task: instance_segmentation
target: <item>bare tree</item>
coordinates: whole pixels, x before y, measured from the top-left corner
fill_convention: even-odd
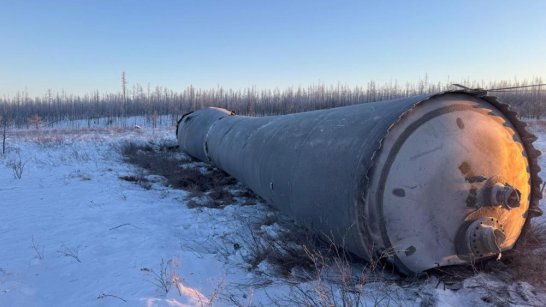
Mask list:
[[[127,99],[127,87],[128,83],[127,81],[126,74],[123,70],[121,78],[122,91],[122,95],[123,101],[125,103]]]
[[[6,146],[6,140],[7,126],[8,118],[7,118],[1,114],[0,115],[0,123],[2,124],[3,128],[2,147],[2,152],[3,156],[5,154]]]
[[[35,114],[29,118],[29,122],[36,127],[34,128],[38,130],[42,122],[42,118],[39,115]]]
[[[127,88],[128,82],[126,76],[126,74],[123,70],[121,78],[122,92],[123,109],[122,110],[122,117],[126,117],[127,115]]]
[[[157,127],[157,123],[159,116],[160,115],[156,112],[158,111],[154,111],[151,117],[152,121],[152,127],[155,128]]]
[[[113,123],[115,119],[130,116],[142,116],[150,119],[150,124],[161,125],[165,115],[171,115],[171,123],[183,114],[202,107],[215,106],[226,108],[238,114],[260,116],[293,113],[375,101],[394,99],[417,95],[421,93],[432,93],[452,89],[449,83],[430,82],[427,77],[419,82],[399,84],[397,81],[381,84],[371,81],[363,85],[351,87],[340,84],[330,86],[321,84],[304,87],[289,87],[285,89],[258,89],[254,87],[238,90],[226,89],[219,87],[208,89],[201,89],[189,86],[179,93],[159,86],[154,88],[149,85],[145,88],[135,83],[131,92],[128,88],[127,73],[121,72],[121,90],[116,93],[94,91],[84,95],[75,95],[49,90],[41,97],[30,98],[24,90],[10,97],[0,97],[0,112],[8,121],[8,127],[13,124],[17,127],[31,125],[30,118],[39,113],[41,121],[51,123],[69,119],[73,125],[77,125],[74,120],[87,119],[87,124],[90,128],[93,120],[103,117]],[[522,116],[537,117],[546,115],[546,86],[542,87],[525,88],[493,93],[512,105]],[[544,83],[542,79],[536,78],[525,81],[496,81],[487,83],[466,80],[460,83],[470,88],[500,88]]]

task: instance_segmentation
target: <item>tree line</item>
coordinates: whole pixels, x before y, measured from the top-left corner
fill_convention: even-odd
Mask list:
[[[396,82],[381,84],[371,81],[364,85],[352,87],[340,84],[327,86],[322,84],[305,87],[291,87],[283,89],[258,89],[254,87],[241,90],[226,89],[219,87],[208,89],[201,89],[190,86],[180,92],[161,87],[145,88],[137,84],[128,89],[125,74],[122,75],[122,90],[118,93],[102,93],[98,91],[81,95],[68,94],[64,91],[56,92],[49,90],[42,97],[30,97],[25,91],[17,93],[13,96],[0,98],[0,119],[10,126],[28,127],[65,120],[91,120],[99,118],[117,119],[129,116],[145,116],[152,121],[162,115],[169,115],[176,118],[187,112],[209,106],[223,107],[239,114],[256,116],[277,115],[362,103],[400,98],[455,89],[451,83],[431,83],[426,78],[414,83],[406,83],[402,85]],[[511,104],[522,116],[539,118],[546,115],[546,86],[541,87],[519,88],[494,93],[494,95]],[[462,83],[465,87],[490,89],[525,86],[543,83],[541,77],[524,81],[502,81],[486,82],[467,81]]]

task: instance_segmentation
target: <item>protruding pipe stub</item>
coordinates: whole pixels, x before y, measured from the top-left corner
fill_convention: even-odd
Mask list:
[[[508,184],[497,183],[491,187],[491,196],[492,203],[500,204],[504,207],[509,209],[516,208],[520,206],[520,192]]]
[[[486,207],[501,206],[509,210],[520,206],[521,194],[517,189],[506,183],[495,182],[495,178],[490,178],[481,189],[481,197],[479,203],[480,207]]]
[[[461,228],[455,242],[458,255],[463,258],[477,259],[490,256],[501,253],[502,249],[501,247],[506,238],[503,227],[498,220],[490,217],[483,217],[483,218],[465,223]]]

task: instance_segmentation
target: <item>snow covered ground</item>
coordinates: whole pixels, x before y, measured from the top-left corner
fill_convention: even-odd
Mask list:
[[[176,122],[180,115],[161,115],[154,119],[150,116],[133,116],[128,118],[118,117],[101,117],[88,119],[70,120],[67,119],[53,122],[49,122],[41,124],[44,128],[53,129],[81,129],[102,128],[125,127],[132,127],[136,126],[145,127],[151,127],[155,125],[157,127],[168,127],[176,124]]]
[[[163,127],[156,129],[130,129],[26,130],[13,131],[8,141],[8,153],[0,158],[0,306],[217,306],[292,305],[306,300],[301,289],[313,290],[323,286],[320,280],[309,280],[298,283],[274,274],[270,265],[265,261],[254,266],[249,264],[249,225],[269,218],[274,212],[263,204],[251,205],[236,204],[220,208],[188,207],[184,201],[188,192],[166,186],[159,176],[145,176],[152,184],[150,189],[119,179],[142,171],[124,161],[120,149],[126,141],[158,144],[175,141],[174,127]],[[386,280],[372,280],[363,285],[359,297],[361,305],[400,305],[415,306],[426,305],[459,306],[492,305],[498,303],[496,291],[506,291],[503,302],[540,306],[546,297],[540,290],[525,282],[508,282],[496,276],[480,274],[464,281],[461,289],[454,291],[444,288],[435,277],[410,283],[396,283]],[[276,223],[261,225],[260,230],[273,239],[285,230]],[[540,132],[539,149],[546,151],[546,132],[541,125],[533,124],[534,129]],[[340,300],[341,292],[333,289],[333,299]],[[20,169],[20,180],[13,171]],[[546,169],[543,158],[541,165]]]

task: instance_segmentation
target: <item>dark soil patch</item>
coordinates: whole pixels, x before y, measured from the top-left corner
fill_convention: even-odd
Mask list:
[[[234,189],[238,181],[221,170],[187,156],[180,154],[176,143],[167,143],[157,144],[151,143],[139,144],[128,142],[122,147],[121,151],[126,161],[142,168],[148,173],[163,176],[169,186],[189,191],[187,199],[189,207],[198,207],[221,208],[236,202],[235,197],[243,198],[252,197],[256,197],[254,193],[249,190]],[[140,184],[145,181],[139,176],[124,176],[120,179],[135,182]],[[211,200],[200,202],[193,200],[195,198],[206,195]],[[255,204],[255,202],[245,199],[243,204]]]

